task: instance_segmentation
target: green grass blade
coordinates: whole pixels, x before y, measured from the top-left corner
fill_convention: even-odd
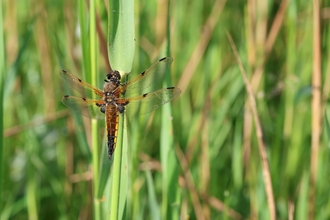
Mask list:
[[[90,1],[89,10],[89,15],[88,12],[88,8],[87,4],[83,1],[78,1],[79,16],[81,35],[82,45],[83,65],[85,80],[93,85],[98,85],[97,68],[97,51],[96,24],[96,10],[95,1]],[[92,149],[93,177],[93,191],[94,219],[101,219],[100,193],[99,192],[99,169],[100,160],[99,153],[99,146],[100,144],[98,140],[99,135],[98,128],[98,124],[97,120],[92,119],[91,122]],[[89,18],[89,20],[86,19]]]
[[[124,131],[125,118],[124,114],[120,114],[119,121],[118,130],[122,132],[118,132],[116,151],[115,151],[113,167],[112,184],[110,193],[111,202],[110,215],[110,219],[123,219],[127,193],[128,174],[127,165],[127,133],[126,128]]]
[[[159,205],[157,199],[155,187],[150,170],[146,170],[146,176],[148,191],[148,199],[150,214],[151,219],[156,220],[160,220],[161,218],[160,219]]]
[[[179,165],[175,155],[174,148],[173,124],[170,118],[172,114],[171,109],[171,103],[167,103],[169,104],[163,106],[162,109],[160,143],[161,160],[162,168],[162,219],[179,219],[179,209],[173,206],[172,206],[178,198],[178,189],[174,186],[177,184],[178,174],[178,169]],[[171,40],[170,31],[170,1],[168,1],[167,22],[167,34],[166,55],[170,57],[170,38]],[[165,75],[165,80],[164,87],[167,87],[171,85],[171,80],[169,73]],[[166,71],[170,72],[170,70]]]
[[[36,134],[32,130],[28,130],[23,136],[25,142],[30,144],[25,146],[27,162],[26,160],[26,176],[27,180],[26,185],[26,193],[25,197],[26,201],[28,215],[29,219],[38,219],[38,200],[40,195],[38,190],[40,186],[37,180],[38,176],[33,162],[37,156],[38,148],[39,147]],[[23,96],[19,96],[17,105],[20,109],[20,120],[25,122],[29,121],[30,116],[27,108],[26,101],[23,100]]]
[[[119,196],[120,196],[118,209],[119,211],[119,219],[127,219],[125,210],[126,210],[127,199],[128,187],[129,180],[128,177],[128,143],[127,130],[124,128],[127,128],[127,120],[125,120],[125,115],[122,114],[123,131],[122,134],[123,135],[122,140],[123,140],[122,145],[122,150],[121,155],[117,158],[121,158],[121,162],[120,183],[120,187]]]
[[[122,74],[130,72],[132,67],[133,62],[135,41],[134,40],[134,0],[109,0],[109,5],[110,11],[108,25],[109,23],[108,38],[108,53],[111,65],[113,69],[118,70]]]
[[[78,1],[79,19],[79,24],[81,35],[81,41],[83,62],[82,63],[83,67],[84,79],[89,82],[90,78],[90,77],[89,73],[87,76],[88,71],[86,70],[90,70],[91,66],[90,51],[88,33],[88,19],[87,21],[88,15],[87,10],[87,6],[85,1]]]
[[[110,175],[109,169],[110,171],[112,166],[113,160],[109,160],[108,155],[107,143],[106,138],[104,138],[102,144],[101,155],[102,155],[100,159],[101,160],[100,167],[99,177],[100,176],[98,192],[98,197],[101,198],[104,194],[108,194],[105,192]],[[106,204],[102,204],[103,205],[101,206],[106,208],[102,210],[107,210]]]
[[[3,134],[4,123],[3,118],[4,120],[3,113],[3,99],[4,89],[5,69],[5,57],[4,50],[5,52],[4,43],[3,32],[2,11],[2,0],[0,3],[0,134]],[[0,166],[0,213],[2,213],[4,207],[2,194],[4,190],[3,189],[3,185],[4,175],[3,177],[4,169],[4,154],[3,152],[4,148],[3,144],[4,144],[3,138],[1,138],[0,143],[0,161],[1,159]]]
[[[93,118],[91,122],[92,128],[91,126],[92,134],[92,146],[93,152],[92,156],[93,160],[93,180],[94,180],[93,184],[94,206],[94,219],[101,219],[101,211],[100,198],[98,197],[99,189],[98,190],[99,184],[99,169],[100,159],[99,155],[98,126],[98,121]],[[96,53],[97,53],[96,30],[96,8],[95,1],[90,1],[89,27],[90,47],[90,67],[91,81],[92,85],[96,85],[98,81],[97,74],[97,58]]]
[[[34,17],[30,22],[26,28],[26,30],[23,37],[23,41],[20,46],[16,59],[12,66],[9,67],[7,71],[8,72],[6,75],[4,89],[4,102],[8,102],[10,98],[10,94],[12,91],[14,86],[14,82],[16,79],[19,73],[17,70],[18,66],[23,62],[23,57],[28,50],[28,45],[32,42],[29,40],[31,40],[33,32],[32,27],[35,23],[36,21],[36,17]]]
[[[128,0],[123,1],[115,0],[109,0],[109,18],[108,23],[109,27],[108,32],[108,51],[110,62],[112,69],[120,71],[121,76],[130,72],[132,67],[134,52],[134,0]],[[128,147],[127,144],[127,129],[124,130],[124,125],[125,115],[121,114],[119,118],[118,135],[114,159],[111,192],[111,207],[109,207],[111,212],[110,219],[122,219],[124,214],[126,200],[128,176],[127,169],[127,156],[126,152]]]

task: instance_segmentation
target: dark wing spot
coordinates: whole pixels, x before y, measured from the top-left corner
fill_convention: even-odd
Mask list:
[[[125,107],[121,105],[119,105],[117,106],[120,113],[123,113],[125,109]]]
[[[159,60],[160,62],[166,60],[166,57],[162,58]]]
[[[149,94],[147,93],[146,93],[141,96],[145,97]]]
[[[104,115],[105,113],[105,106],[101,106],[100,109],[100,110]]]
[[[86,101],[86,98],[81,98],[85,101]]]
[[[78,78],[78,81],[81,82],[82,82],[82,80]]]
[[[122,103],[118,103],[118,105],[125,106],[131,102],[127,100],[126,101]]]
[[[144,70],[141,74],[143,77],[145,73],[145,72]]]
[[[171,86],[173,87],[167,87],[168,90],[174,89],[176,87]]]
[[[67,73],[67,71],[66,70],[62,70],[63,73]]]
[[[70,95],[66,95],[62,98],[68,98],[69,96]]]

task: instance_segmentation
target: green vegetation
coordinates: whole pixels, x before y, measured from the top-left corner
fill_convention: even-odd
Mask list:
[[[0,78],[1,120],[0,131],[4,133],[0,145],[0,219],[107,219],[121,217],[126,219],[330,219],[330,188],[329,184],[330,162],[329,140],[330,130],[328,103],[330,87],[330,48],[329,1],[227,1],[223,0],[193,1],[134,1],[134,18],[120,14],[113,24],[108,21],[109,5],[114,4],[120,12],[130,13],[133,8],[122,9],[116,1],[96,1],[87,5],[87,1],[15,1],[5,0],[0,2]],[[134,118],[124,118],[118,143],[123,147],[115,151],[114,161],[109,161],[104,137],[105,121],[93,121],[69,110],[61,101],[63,95],[74,94],[60,77],[60,70],[65,69],[102,89],[105,75],[110,69],[108,55],[111,66],[124,72],[131,69],[130,80],[161,57],[170,56],[175,59],[163,82],[163,87],[176,86],[183,92],[177,99],[148,115]],[[111,38],[111,24],[128,25],[117,33],[121,38]],[[123,43],[131,37],[130,27],[135,30],[134,42]],[[108,44],[114,42],[112,49]]]

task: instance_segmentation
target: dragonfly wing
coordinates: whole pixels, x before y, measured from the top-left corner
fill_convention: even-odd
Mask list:
[[[121,90],[125,93],[127,97],[132,97],[136,96],[140,94],[146,93],[149,88],[154,84],[158,82],[161,82],[166,71],[170,66],[173,60],[171,57],[164,57],[156,62],[149,68],[130,81],[126,84],[121,87]]]
[[[95,94],[101,97],[103,96],[103,92],[99,89],[98,89],[91,85],[81,80],[81,79],[65,70],[62,70],[60,74],[63,79],[68,83],[71,88],[83,95],[86,95],[86,90],[91,91]]]
[[[74,111],[81,114],[86,117],[90,118],[99,119],[104,119],[105,115],[104,116],[105,102],[102,100],[94,100],[67,95],[63,97],[62,102],[68,107]],[[103,109],[103,112],[100,110]]]
[[[176,97],[181,93],[181,90],[175,87],[169,87],[167,88],[162,89],[152,92],[143,94],[143,95],[137,97],[124,99],[126,98],[120,99],[116,102],[120,104],[120,103],[127,104],[127,106],[125,106],[126,112],[128,117],[133,117],[136,115],[141,115],[149,113],[163,105],[169,102]]]

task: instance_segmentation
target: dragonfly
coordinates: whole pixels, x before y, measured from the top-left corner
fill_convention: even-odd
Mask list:
[[[173,60],[171,57],[164,57],[153,64],[147,69],[131,80],[121,84],[121,76],[118,71],[114,70],[107,73],[104,85],[102,90],[91,85],[65,70],[62,70],[60,74],[63,79],[67,82],[70,87],[82,95],[82,97],[79,97],[68,95],[63,96],[62,101],[64,105],[86,117],[96,119],[105,119],[108,155],[110,161],[116,148],[119,118],[119,115],[125,112],[129,118],[140,114],[141,115],[149,113],[163,105],[169,102],[180,94],[181,90],[176,87],[169,87],[150,92],[145,92],[153,88],[152,86],[161,81],[167,70],[170,66]],[[97,98],[91,99],[86,97],[86,92],[94,93]]]

